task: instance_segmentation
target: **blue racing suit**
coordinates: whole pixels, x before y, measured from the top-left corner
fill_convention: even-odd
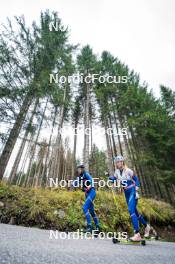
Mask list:
[[[96,227],[100,226],[99,225],[99,222],[97,217],[95,213],[94,206],[93,202],[96,196],[96,191],[94,187],[94,184],[93,179],[89,173],[85,171],[84,172],[84,173],[77,177],[77,178],[74,182],[74,186],[77,187],[81,185],[83,193],[84,191],[85,193],[85,202],[82,208],[86,218],[88,227],[89,226],[92,226],[91,219],[91,215],[93,219]],[[91,186],[89,190],[88,186]]]
[[[138,178],[131,169],[127,168],[125,170],[125,168],[121,170],[117,169],[116,170],[114,176],[110,176],[109,178],[112,182],[116,181],[120,181],[121,183],[124,187],[123,187],[126,200],[128,206],[128,210],[130,214],[135,232],[138,232],[139,230],[139,222],[140,222],[145,226],[148,224],[141,214],[140,215],[137,209],[137,205],[138,199],[136,199],[136,187],[139,187],[140,185]],[[122,183],[123,182],[127,183],[126,184],[125,187]]]

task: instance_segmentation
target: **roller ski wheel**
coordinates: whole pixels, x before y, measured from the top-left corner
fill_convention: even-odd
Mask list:
[[[117,239],[117,238],[113,237],[112,240],[113,244],[116,244],[121,242]]]
[[[146,241],[144,240],[142,240],[140,241],[142,246],[145,246],[146,245]]]
[[[92,231],[93,236],[96,238],[99,236],[100,231],[97,229],[96,231],[96,229]]]

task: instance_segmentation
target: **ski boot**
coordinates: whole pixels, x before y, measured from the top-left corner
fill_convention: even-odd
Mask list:
[[[92,226],[91,225],[87,225],[87,226],[83,231],[83,233],[92,233]]]
[[[140,233],[138,232],[139,233],[135,233],[133,237],[130,237],[130,240],[133,242],[140,242],[142,239]]]
[[[151,227],[148,223],[147,226],[145,228],[144,236],[145,238],[149,238],[150,236]]]

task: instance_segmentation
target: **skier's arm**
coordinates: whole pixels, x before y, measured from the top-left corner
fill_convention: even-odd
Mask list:
[[[92,176],[88,173],[86,171],[86,182],[85,180],[86,189],[87,191],[91,189],[93,186],[94,188],[94,182]]]
[[[116,176],[109,176],[109,180],[113,182],[113,183],[117,180]]]
[[[139,199],[140,197],[139,191],[140,183],[138,177],[134,174],[132,178],[135,183],[136,197],[136,199]]]
[[[128,168],[128,174],[131,178],[136,187],[136,190],[139,189],[140,185],[139,179],[138,178],[134,172],[134,171]]]
[[[137,191],[139,189],[140,185],[140,183],[138,178],[135,174],[132,178],[135,183],[136,189]]]

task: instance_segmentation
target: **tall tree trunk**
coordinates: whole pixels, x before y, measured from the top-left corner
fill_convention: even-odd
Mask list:
[[[25,170],[25,166],[30,156],[30,151],[32,144],[32,138],[33,134],[30,134],[30,138],[29,138],[27,147],[25,155],[21,166],[19,175],[17,181],[17,183],[15,184],[20,185],[21,183],[22,176]],[[25,177],[23,181],[22,186],[25,187],[25,184],[27,180],[27,173],[25,173]]]
[[[30,146],[29,153],[29,164],[28,169],[27,171],[25,180],[24,184],[25,188],[27,186],[28,188],[31,182],[30,174],[31,174],[33,160],[35,152],[35,146],[37,146],[33,143],[34,141],[33,139],[32,142]]]
[[[29,108],[31,104],[32,100],[31,96],[28,93],[25,98],[22,105],[19,113],[16,120],[14,125],[10,132],[10,134],[1,155],[0,162],[0,180],[2,179],[7,165],[14,147],[18,137],[24,121]]]
[[[152,187],[152,183],[151,183],[149,178],[147,174],[146,175],[146,170],[144,170],[143,165],[141,167],[140,162],[141,164],[140,156],[141,158],[140,148],[134,134],[132,127],[129,127],[131,133],[131,137],[135,152],[137,162],[139,163],[139,167],[141,172],[143,181],[144,181],[145,193],[146,196],[150,196],[150,183]]]
[[[49,169],[49,165],[48,163],[50,152],[50,150],[52,142],[53,133],[55,125],[56,118],[57,112],[57,107],[56,107],[53,120],[52,125],[52,129],[50,135],[47,151],[47,152],[46,156],[43,170],[41,175],[41,179],[40,186],[44,187],[45,184],[47,187],[47,173]]]
[[[114,151],[114,147],[113,143],[115,142],[112,141],[112,137],[109,132],[108,134],[107,132],[108,130],[106,132],[109,140],[109,143],[112,155],[112,161],[114,156],[115,156]],[[109,120],[108,117],[106,122],[107,126],[107,130],[108,128],[109,129]]]
[[[118,141],[119,146],[120,154],[123,155],[123,151],[121,141],[119,132],[119,128],[118,125],[121,119],[119,112],[118,114],[117,114],[114,108],[114,103],[111,97],[112,109],[113,115],[115,122],[116,129]]]
[[[11,183],[12,183],[15,176],[17,172],[20,161],[24,150],[27,139],[29,132],[29,131],[30,130],[26,129],[25,133],[18,151],[15,161],[12,168],[11,173],[8,180],[10,184]],[[38,103],[38,99],[37,99],[34,105],[34,110],[33,108],[32,114],[30,118],[28,126],[30,127],[32,124],[33,120],[36,110]]]
[[[53,147],[52,156],[51,155],[52,162],[51,160],[51,165],[49,173],[49,178],[59,178],[60,161],[60,157],[61,139],[61,130],[63,126],[64,119],[65,107],[65,103],[67,94],[67,90],[65,86],[64,91],[62,106],[60,108],[59,118],[58,125],[58,130],[56,139],[55,144]]]
[[[41,146],[40,150],[41,152],[39,158],[38,156],[39,160],[38,158],[37,171],[35,172],[36,174],[35,179],[36,179],[34,183],[35,188],[37,188],[40,184],[42,173],[43,168],[44,164],[44,161],[47,154],[47,150],[48,146],[46,142],[43,143],[45,144]]]
[[[107,157],[108,171],[110,175],[113,175],[114,171],[114,168],[112,160],[113,156],[112,158],[112,151],[110,145],[110,144],[109,138],[106,132],[105,134],[106,138],[107,150]],[[107,129],[107,125],[105,120],[104,123],[105,130]]]
[[[111,128],[112,129],[112,133],[111,131],[110,129],[109,135],[110,133],[111,135],[111,140],[113,148],[113,155],[116,156],[117,155],[117,151],[114,137],[113,128],[112,122],[110,114],[107,116],[109,116],[108,121],[109,119],[109,124],[108,128]]]
[[[86,92],[85,105],[84,120],[85,132],[84,139],[85,137],[84,148],[84,164],[86,169],[89,170],[89,137],[90,139],[89,130],[90,120],[89,116],[90,102],[90,84],[87,83],[86,86]]]
[[[41,120],[38,131],[36,139],[34,145],[34,152],[35,154],[37,143],[38,143],[38,139],[41,131],[44,119],[44,118],[46,111],[49,99],[50,98],[47,98],[44,109],[42,115]],[[37,164],[34,171],[34,174],[32,178],[33,178],[32,185],[33,186],[34,186],[36,181],[38,182],[37,176],[38,177],[40,176],[36,174],[37,166]],[[30,173],[29,176],[30,178]]]
[[[76,163],[75,165],[76,159],[76,153],[77,139],[77,128],[78,122],[76,119],[74,129],[75,129],[74,132],[74,141],[73,152],[72,163],[71,178],[73,179],[75,178],[75,174],[76,166],[75,167]]]

